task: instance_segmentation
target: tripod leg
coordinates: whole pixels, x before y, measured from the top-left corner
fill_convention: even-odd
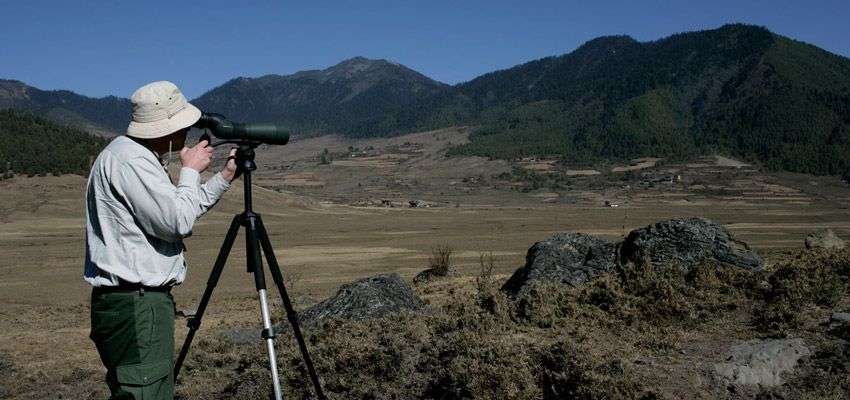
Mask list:
[[[263,327],[262,336],[266,342],[269,359],[271,373],[275,400],[282,400],[281,390],[277,366],[274,344],[274,332],[271,322],[270,313],[268,305],[264,273],[257,236],[257,218],[259,217],[254,214],[248,214],[246,221],[246,236],[248,271],[253,273],[260,303]]]
[[[213,291],[219,280],[229,254],[238,232],[240,226],[239,222],[241,217],[237,214],[233,219],[221,247],[201,300],[195,315],[188,320],[187,324],[189,331],[174,365],[174,380],[176,381],[180,370],[191,345],[196,332],[200,327],[202,318],[211,297]]]
[[[285,286],[283,276],[276,259],[276,257],[262,220],[259,215],[256,218],[259,240],[268,263],[269,268],[275,284],[279,290],[288,319],[291,325],[301,353],[315,390],[317,397],[321,400],[327,399],[322,388],[321,383],[315,369],[300,328],[297,312],[293,308]]]

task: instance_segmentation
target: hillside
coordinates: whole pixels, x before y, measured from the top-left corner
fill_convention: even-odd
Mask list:
[[[850,166],[850,60],[772,33],[762,28],[731,24],[716,30],[679,34],[655,42],[639,43],[627,37],[600,38],[589,42],[570,54],[536,61],[486,75],[456,87],[457,94],[437,112],[465,116],[483,125],[469,144],[456,149],[454,154],[475,154],[501,158],[543,154],[558,155],[570,163],[658,155],[680,158],[701,153],[724,152],[765,163],[769,168],[820,174],[839,174]]]
[[[202,109],[214,110],[236,120],[255,121],[280,121],[293,128],[306,133],[342,133],[352,136],[372,136],[379,133],[397,131],[400,126],[411,125],[399,118],[416,118],[416,114],[409,111],[416,103],[446,91],[449,87],[401,65],[384,60],[372,60],[357,56],[324,70],[303,71],[290,75],[269,75],[257,78],[236,78],[192,101]]]
[[[27,85],[20,81],[0,79],[0,109],[19,109],[29,111],[36,115],[67,125],[78,127],[85,130],[104,135],[122,133],[126,128],[129,116],[133,109],[128,99],[111,96],[100,98],[91,98],[66,90],[45,91]]]
[[[95,156],[106,143],[105,139],[93,136],[79,129],[60,125],[35,116],[25,111],[13,110],[0,110],[0,167],[5,174],[8,165],[14,173],[33,175],[72,173],[77,174],[87,174],[91,157]]]

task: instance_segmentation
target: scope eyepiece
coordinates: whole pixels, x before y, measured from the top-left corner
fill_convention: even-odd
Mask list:
[[[201,129],[208,129],[215,137],[226,140],[240,140],[257,142],[276,145],[284,145],[288,143],[290,135],[289,131],[273,123],[239,123],[230,121],[220,114],[202,112],[201,118],[192,126]]]

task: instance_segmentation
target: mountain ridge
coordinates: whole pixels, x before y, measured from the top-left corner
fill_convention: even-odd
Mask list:
[[[546,154],[557,156],[569,162],[594,162],[604,159],[623,159],[657,155],[680,158],[711,152],[724,152],[766,164],[769,168],[823,174],[840,174],[850,169],[850,60],[754,26],[735,24],[712,30],[683,33],[650,42],[635,42],[628,39],[593,41],[566,55],[541,59],[499,72],[502,76],[486,75],[459,86],[464,101],[443,107],[477,115],[482,128],[470,143],[451,153],[507,158]],[[546,84],[532,86],[523,85],[531,77]]]
[[[763,27],[733,23],[716,29],[680,33],[652,41],[640,42],[626,35],[605,36],[589,40],[569,53],[541,58],[481,75],[469,81],[449,86],[393,61],[354,57],[324,69],[299,71],[292,74],[234,78],[192,100],[198,106],[242,121],[277,121],[298,132],[316,135],[336,132],[351,137],[387,136],[460,124],[479,126],[468,144],[452,149],[451,154],[482,155],[501,159],[546,154],[574,164],[657,155],[680,158],[708,152],[726,152],[765,164],[770,168],[824,174],[844,173],[850,168],[850,59],[777,34]],[[34,104],[35,111],[72,120],[87,118],[88,107],[67,107],[54,100],[46,105]],[[107,116],[123,113],[123,122],[104,121],[120,132],[129,113],[125,99],[105,98],[87,101],[108,108]],[[68,93],[39,91],[72,101],[76,100]],[[0,85],[0,109],[3,100]]]
[[[383,124],[392,125],[394,121],[381,121],[383,115],[401,113],[403,108],[449,87],[405,66],[382,59],[374,60],[363,57],[354,57],[322,70],[301,71],[288,75],[266,75],[256,78],[239,78],[214,88],[192,101],[202,108],[213,109],[237,120],[282,120],[294,129],[316,133],[325,133],[329,130],[343,130],[347,127]]]
[[[114,134],[116,126],[126,125],[133,107],[128,99],[114,96],[107,96],[99,98],[94,98],[78,94],[69,90],[42,90],[28,85],[18,80],[0,79],[0,109],[23,109],[60,123],[84,129],[97,134],[107,136]]]

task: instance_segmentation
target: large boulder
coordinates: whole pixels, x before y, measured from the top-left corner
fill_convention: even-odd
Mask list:
[[[343,285],[334,296],[323,301],[299,313],[299,320],[302,326],[315,324],[326,318],[334,318],[358,320],[381,317],[392,313],[421,311],[424,307],[424,303],[397,274],[382,274],[365,278]],[[261,340],[260,330],[255,328],[230,328],[221,331],[222,335],[235,344],[248,344]],[[274,327],[275,332],[283,332],[290,329],[290,325],[286,322]]]
[[[725,362],[714,364],[714,373],[727,385],[756,385],[764,388],[778,386],[783,384],[783,375],[792,372],[801,358],[811,355],[811,352],[802,339],[753,340],[733,346],[729,349]]]
[[[406,283],[396,274],[382,274],[358,280],[342,286],[334,296],[319,303],[300,313],[300,320],[306,323],[314,323],[327,318],[336,318],[358,320],[381,317],[388,314],[409,311],[415,312],[423,309],[424,304]]]
[[[736,240],[730,232],[721,225],[703,218],[678,218],[660,222],[630,232],[621,246],[620,253],[622,262],[639,262],[650,261],[654,264],[688,267],[703,262],[712,260],[748,269],[757,270],[763,267],[763,259],[750,249],[746,243]]]
[[[535,243],[527,252],[525,266],[519,268],[503,286],[502,290],[513,296],[523,293],[530,283],[540,281],[566,284],[575,286],[586,282],[598,274],[614,270],[616,257],[615,245],[601,238],[586,234],[569,232],[556,234],[546,240]]]
[[[830,229],[826,229],[808,234],[805,240],[805,247],[810,250],[818,248],[829,249],[843,249],[845,246],[845,241],[839,237]]]

